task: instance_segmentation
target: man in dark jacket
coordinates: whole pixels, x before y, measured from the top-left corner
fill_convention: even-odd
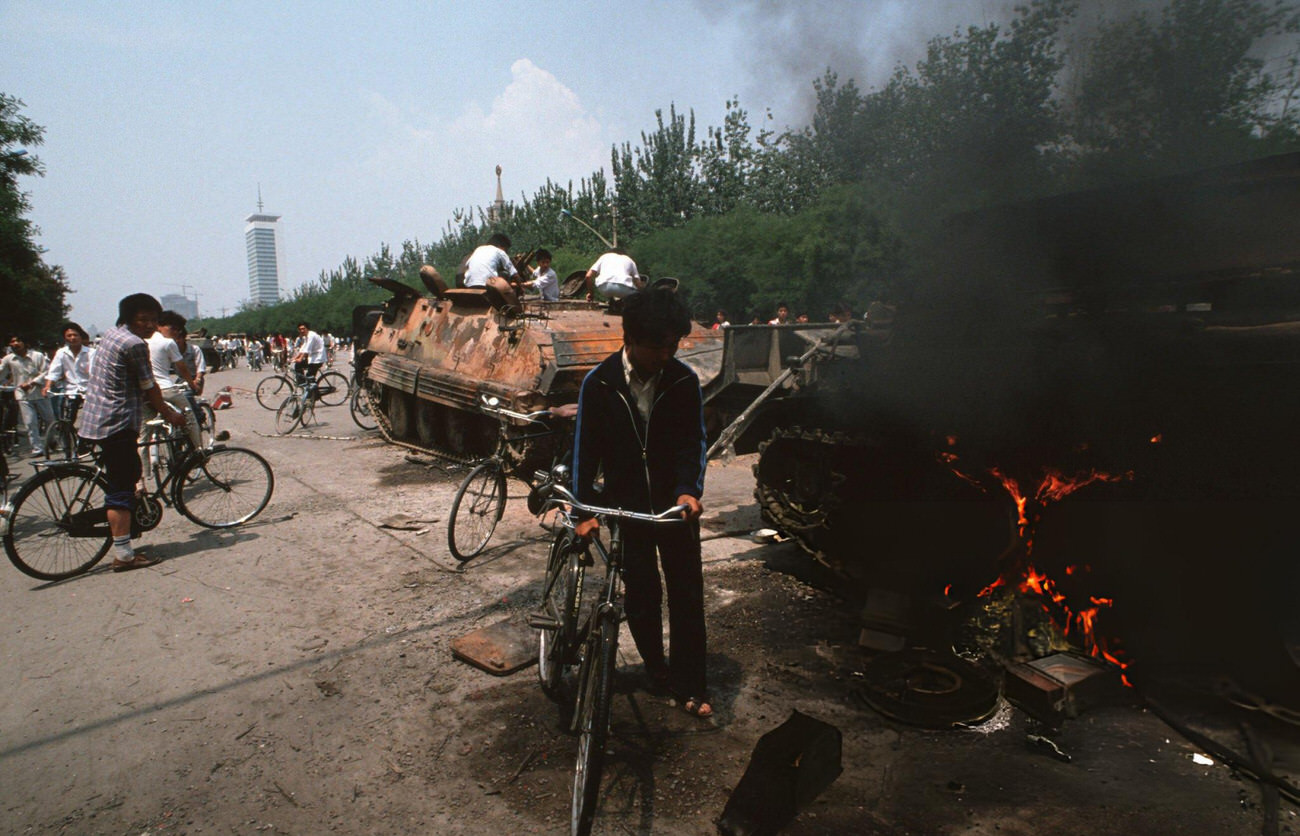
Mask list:
[[[698,525],[704,481],[706,445],[699,380],[692,370],[674,357],[681,338],[691,332],[691,314],[670,290],[639,291],[625,299],[623,313],[624,348],[608,357],[587,375],[581,390],[575,440],[574,493],[580,502],[654,514],[678,504],[687,506],[685,525],[623,524],[627,622],[653,684],[673,689],[688,712],[705,718],[713,714],[707,695],[702,567]],[[671,662],[664,655],[659,562],[666,587],[671,638]],[[598,528],[597,519],[580,521],[575,532],[585,537]],[[604,471],[603,491],[597,495],[593,484],[598,470]]]

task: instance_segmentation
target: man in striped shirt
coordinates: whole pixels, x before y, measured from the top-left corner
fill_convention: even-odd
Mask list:
[[[137,450],[137,439],[142,421],[142,406],[146,402],[169,423],[178,427],[186,425],[183,414],[164,401],[153,376],[146,339],[156,331],[162,305],[149,294],[133,294],[120,301],[117,325],[105,333],[95,357],[82,414],[81,437],[100,445],[110,489],[104,502],[115,551],[113,571],[122,571],[148,566],[155,562],[143,555],[135,555],[130,536],[132,513],[142,470]]]

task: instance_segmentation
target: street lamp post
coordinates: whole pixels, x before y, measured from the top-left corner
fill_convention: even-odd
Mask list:
[[[560,209],[560,217],[569,219],[578,223],[591,232],[604,243],[606,247],[611,249],[617,245],[617,232],[615,226],[614,239],[613,244],[599,232],[589,224],[576,216],[568,209]]]

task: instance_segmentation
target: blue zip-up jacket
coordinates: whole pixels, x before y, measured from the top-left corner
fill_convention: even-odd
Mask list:
[[[674,505],[679,495],[702,496],[707,452],[700,385],[695,372],[674,357],[665,367],[657,387],[648,425],[641,417],[626,383],[621,350],[609,356],[586,376],[581,388],[576,428],[573,492],[580,502],[641,512],[660,512]],[[596,495],[592,482],[603,466],[604,491]]]

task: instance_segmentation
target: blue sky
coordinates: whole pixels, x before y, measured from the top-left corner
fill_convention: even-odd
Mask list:
[[[385,243],[437,240],[453,208],[488,203],[495,188],[494,166],[501,163],[507,200],[530,194],[546,180],[575,181],[608,163],[610,145],[639,139],[659,108],[695,109],[698,130],[720,123],[727,98],[738,95],[756,126],[770,107],[775,127],[803,123],[814,78],[829,64],[867,88],[883,82],[896,61],[915,62],[929,36],[989,20],[1008,4],[996,0],[807,2],[672,0],[651,3],[565,2],[71,2],[0,0],[0,89],[25,101],[24,115],[46,128],[46,143],[36,150],[48,174],[24,180],[48,263],[64,265],[73,287],[73,317],[89,328],[111,325],[118,298],[130,292],[197,292],[203,313],[232,312],[248,292],[242,220],[255,210],[259,183],[267,212],[281,215],[285,257],[282,292],[340,264],[347,255],[362,260]]]

